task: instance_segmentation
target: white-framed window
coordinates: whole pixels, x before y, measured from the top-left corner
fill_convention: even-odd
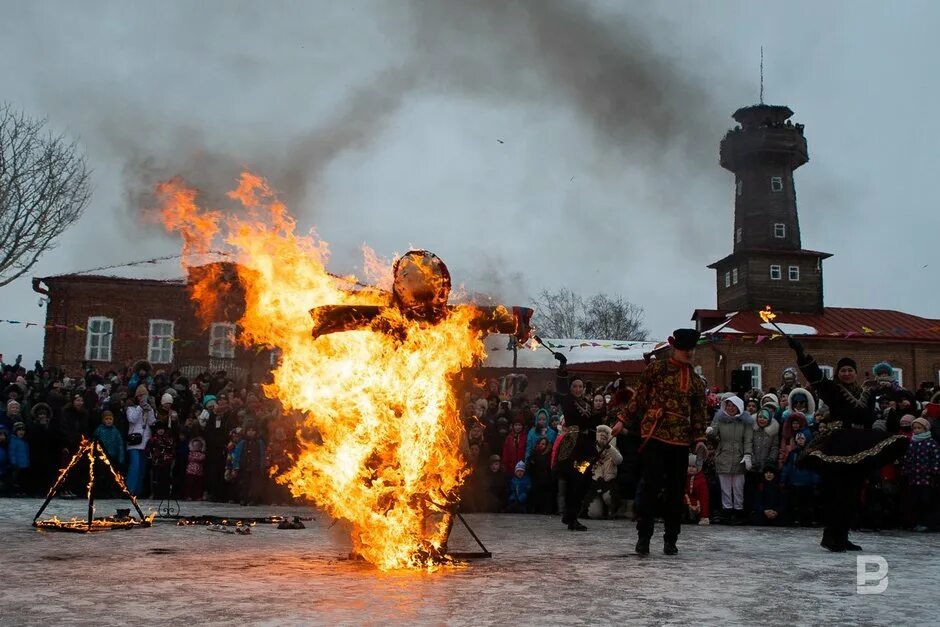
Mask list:
[[[105,317],[89,317],[86,331],[86,340],[85,359],[92,361],[111,361],[111,354],[113,330],[113,320]]]
[[[770,278],[773,280],[781,280],[782,276],[782,271],[780,265],[770,265]]]
[[[819,367],[824,376],[829,379],[834,379],[834,369],[832,366],[824,365],[820,365]]]
[[[236,326],[231,323],[225,323],[220,322],[211,324],[210,331],[209,356],[217,358],[234,358],[235,354],[235,338]]]
[[[743,228],[741,227],[737,227],[735,235],[735,239],[736,243],[741,243],[742,241],[743,232]]]
[[[893,368],[893,372],[894,380],[897,382],[899,386],[903,387],[903,369],[897,368]]]
[[[725,288],[730,287],[731,283],[731,273],[730,271],[726,271],[724,276]]]
[[[738,282],[738,268],[736,267],[732,269],[732,284],[737,284]]]
[[[149,322],[149,344],[148,358],[151,363],[158,364],[166,364],[173,362],[173,355],[174,321],[151,319]]]
[[[760,364],[750,363],[743,363],[740,370],[745,370],[751,372],[751,389],[762,389],[762,367]]]
[[[771,184],[771,190],[774,192],[779,192],[783,191],[783,182],[781,176],[772,176],[770,180]]]
[[[782,239],[786,237],[786,225],[783,223],[774,223],[774,238]]]
[[[791,281],[800,281],[800,271],[799,266],[794,266],[790,265],[788,269],[788,279]]]

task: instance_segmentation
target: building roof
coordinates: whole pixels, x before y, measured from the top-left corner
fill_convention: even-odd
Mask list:
[[[825,336],[844,339],[871,338],[892,340],[940,342],[940,319],[925,318],[893,310],[854,308],[825,307],[822,314],[776,312],[775,322],[788,334],[803,336]],[[727,312],[725,321],[703,333],[715,335],[742,335],[771,336],[778,333],[772,324],[763,322],[757,311]]]
[[[713,269],[732,261],[737,257],[751,255],[763,255],[783,257],[811,257],[825,259],[832,257],[832,254],[824,252],[805,249],[775,249],[751,248],[736,251],[717,261],[706,267]]]
[[[631,342],[608,340],[571,339],[544,339],[555,351],[564,354],[570,369],[579,372],[600,372],[630,374],[637,374],[645,368],[646,363],[644,355],[652,352],[665,343],[661,342]],[[506,335],[489,335],[484,341],[487,356],[482,365],[485,368],[513,368],[513,352]],[[515,350],[516,369],[554,369],[558,367],[558,363],[551,352],[543,347],[538,347],[534,350],[526,347]]]

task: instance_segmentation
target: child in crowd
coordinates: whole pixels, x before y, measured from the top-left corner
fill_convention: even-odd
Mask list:
[[[174,439],[169,433],[165,423],[157,422],[154,428],[154,433],[151,437],[146,447],[151,466],[153,493],[153,497],[159,499],[170,498],[172,486],[172,468],[174,457]]]
[[[114,423],[114,414],[109,410],[104,410],[101,415],[101,424],[97,426],[92,436],[93,440],[97,440],[101,446],[108,460],[114,469],[120,473],[124,465],[126,452],[125,440]],[[106,472],[107,477],[102,481],[96,483],[96,490],[100,490],[99,495],[104,498],[115,498],[120,490],[111,477],[110,472]]]
[[[238,427],[231,430],[229,434],[229,441],[225,449],[225,468],[223,478],[228,485],[226,491],[229,503],[235,503],[238,496],[237,483],[237,464],[235,456],[236,449],[241,441],[242,428]]]
[[[910,444],[902,463],[902,472],[907,481],[910,492],[915,524],[914,531],[925,532],[933,524],[931,496],[933,484],[936,477],[940,475],[940,448],[931,436],[929,421],[924,418],[917,418],[912,421],[912,435]]]
[[[13,426],[13,435],[10,441],[9,450],[9,456],[11,471],[11,485],[14,495],[19,496],[25,496],[25,489],[24,487],[25,479],[30,467],[30,452],[29,445],[26,440],[26,430],[24,422],[16,422]]]
[[[588,494],[588,512],[591,518],[608,518],[617,508],[617,483],[618,467],[623,461],[623,457],[616,446],[616,440],[612,439],[612,431],[611,427],[599,424],[596,428],[595,441],[595,459],[592,474],[592,484]]]
[[[4,427],[0,427],[0,495],[4,496],[8,494],[10,487],[10,464],[8,448],[8,430]]]
[[[511,513],[526,513],[528,504],[529,493],[531,488],[531,479],[526,474],[526,469],[525,462],[519,461],[515,467],[513,476],[510,483],[507,511]]]
[[[763,468],[762,480],[758,487],[755,503],[754,519],[756,524],[763,525],[776,525],[781,523],[781,515],[783,511],[783,498],[775,464],[768,464]]]
[[[797,447],[795,436],[808,426],[804,415],[799,412],[790,412],[783,424],[781,442],[779,448],[777,467],[782,470],[790,454]]]
[[[709,489],[704,475],[699,471],[696,455],[690,454],[688,461],[685,501],[686,509],[686,521],[694,524],[705,525],[710,524],[710,516]]]
[[[805,447],[811,440],[813,436],[809,429],[803,429],[794,436],[794,447],[790,450],[782,472],[782,483],[785,488],[790,522],[804,526],[812,526],[815,521],[814,505],[815,501],[814,495],[816,488],[820,482],[819,476],[814,472],[798,467],[797,462]]]
[[[202,500],[204,492],[204,464],[206,456],[205,449],[205,439],[201,436],[197,435],[189,440],[188,447],[188,458],[185,473],[185,481],[183,495],[186,500]]]
[[[524,426],[524,422],[521,415],[517,415],[513,420],[511,432],[507,435],[502,447],[502,460],[505,473],[509,478],[514,475],[517,464],[525,461],[527,437],[523,432]]]
[[[744,496],[745,473],[751,469],[753,464],[753,419],[744,412],[744,403],[738,396],[733,395],[724,400],[710,428],[712,434],[717,435],[718,441],[715,464],[721,488],[722,512],[722,522],[741,524],[745,523]]]
[[[482,505],[482,511],[489,512],[503,512],[505,507],[507,498],[507,482],[504,475],[500,456],[497,454],[492,454],[489,459],[484,487],[485,493]]]

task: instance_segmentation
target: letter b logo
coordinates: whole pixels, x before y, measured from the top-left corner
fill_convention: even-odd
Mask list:
[[[857,565],[856,590],[857,594],[880,594],[886,591],[889,583],[888,574],[888,563],[882,556],[876,555],[859,555],[857,558]],[[869,570],[868,565],[874,565],[876,570]]]

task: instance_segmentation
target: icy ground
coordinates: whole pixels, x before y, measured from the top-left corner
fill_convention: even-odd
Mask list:
[[[258,525],[249,536],[230,535],[163,522],[150,529],[118,530],[87,535],[35,530],[29,525],[40,503],[34,499],[0,500],[0,625],[44,624],[148,625],[153,624],[468,624],[747,624],[751,625],[836,624],[914,625],[940,622],[936,586],[940,579],[940,535],[895,532],[852,536],[871,554],[883,555],[889,565],[889,587],[883,595],[856,595],[856,554],[829,554],[818,546],[819,530],[710,527],[683,527],[679,557],[664,557],[658,537],[648,559],[632,555],[635,533],[628,521],[588,521],[588,533],[567,532],[558,519],[540,516],[474,515],[466,517],[495,557],[439,573],[381,573],[364,564],[343,559],[350,548],[343,529],[321,514],[303,530],[289,531]],[[182,503],[184,514],[266,515],[311,512],[302,508],[266,507]],[[54,501],[47,514],[83,516],[83,500]],[[454,550],[475,548],[468,534],[458,527],[451,541]],[[124,503],[99,500],[98,515],[106,515]],[[144,502],[144,512],[156,508],[156,502]]]

